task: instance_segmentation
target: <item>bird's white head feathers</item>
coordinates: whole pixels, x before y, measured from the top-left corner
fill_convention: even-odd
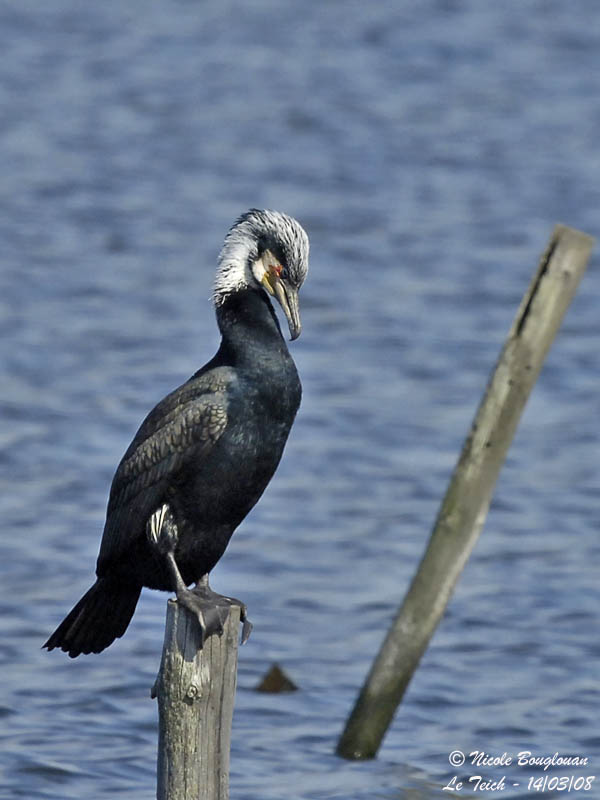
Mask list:
[[[281,267],[281,276],[297,290],[303,283],[308,270],[309,242],[306,232],[296,220],[278,211],[251,209],[240,217],[234,224],[227,235],[219,257],[213,297],[216,306],[220,306],[231,293],[251,287],[258,288],[265,287],[263,279],[266,271],[272,266]]]

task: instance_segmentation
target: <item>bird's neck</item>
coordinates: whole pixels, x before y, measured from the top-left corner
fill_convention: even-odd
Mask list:
[[[289,360],[290,356],[274,311],[269,300],[263,291],[249,288],[245,288],[230,294],[216,309],[217,320],[222,336],[220,355],[234,366],[259,365],[266,357],[271,358]]]

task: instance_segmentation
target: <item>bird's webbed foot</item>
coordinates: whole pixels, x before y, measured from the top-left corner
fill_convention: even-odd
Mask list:
[[[190,594],[197,598],[200,603],[220,609],[220,614],[224,613],[223,622],[227,619],[227,615],[231,606],[236,606],[240,608],[240,620],[242,624],[242,632],[241,643],[244,644],[248,639],[252,630],[252,624],[248,618],[246,605],[241,601],[235,598],[222,595],[216,592],[209,587],[208,575],[204,575],[195,585]]]
[[[229,613],[229,608],[233,605],[239,606],[241,611],[240,618],[242,625],[242,644],[246,642],[253,627],[247,617],[246,606],[237,599],[223,596],[215,592],[209,587],[207,574],[200,579],[192,590],[188,589],[181,576],[174,554],[178,539],[178,530],[174,516],[168,504],[163,504],[150,518],[147,524],[147,536],[150,544],[165,560],[174,585],[177,601],[195,615],[199,622],[201,633],[201,648],[209,636],[215,633],[221,635]]]

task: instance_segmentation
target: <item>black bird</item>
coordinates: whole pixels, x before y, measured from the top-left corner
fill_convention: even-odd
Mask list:
[[[178,600],[197,614],[204,636],[221,629],[227,604],[240,602],[211,592],[207,576],[222,556],[233,533],[263,493],[277,467],[301,400],[301,384],[268,296],[277,298],[286,316],[292,341],[301,333],[297,293],[307,274],[309,245],[306,233],[297,221],[279,212],[253,209],[238,219],[227,235],[218,262],[214,293],[217,322],[223,339],[215,356],[186,382],[162,400],[146,417],[117,468],[111,487],[104,530],[96,571],[97,579],[43,646],[49,649],[60,648],[72,656],[101,652],[126,631],[143,587],[176,592]],[[243,636],[250,633],[246,622]]]

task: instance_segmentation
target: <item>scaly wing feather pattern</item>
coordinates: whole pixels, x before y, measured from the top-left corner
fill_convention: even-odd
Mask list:
[[[124,505],[143,490],[151,487],[163,478],[174,475],[186,453],[193,448],[196,455],[199,453],[206,454],[221,435],[227,424],[226,399],[224,395],[208,395],[188,403],[176,409],[153,434],[141,442],[131,454],[122,461],[117,471],[111,492],[109,511]]]
[[[149,518],[163,499],[170,481],[175,478],[190,456],[196,461],[205,459],[227,426],[227,390],[233,377],[220,368],[208,373],[192,379],[163,400],[147,417],[119,465],[111,487],[106,523],[98,560],[98,575],[102,574],[110,562],[118,559],[130,543],[140,522]]]

